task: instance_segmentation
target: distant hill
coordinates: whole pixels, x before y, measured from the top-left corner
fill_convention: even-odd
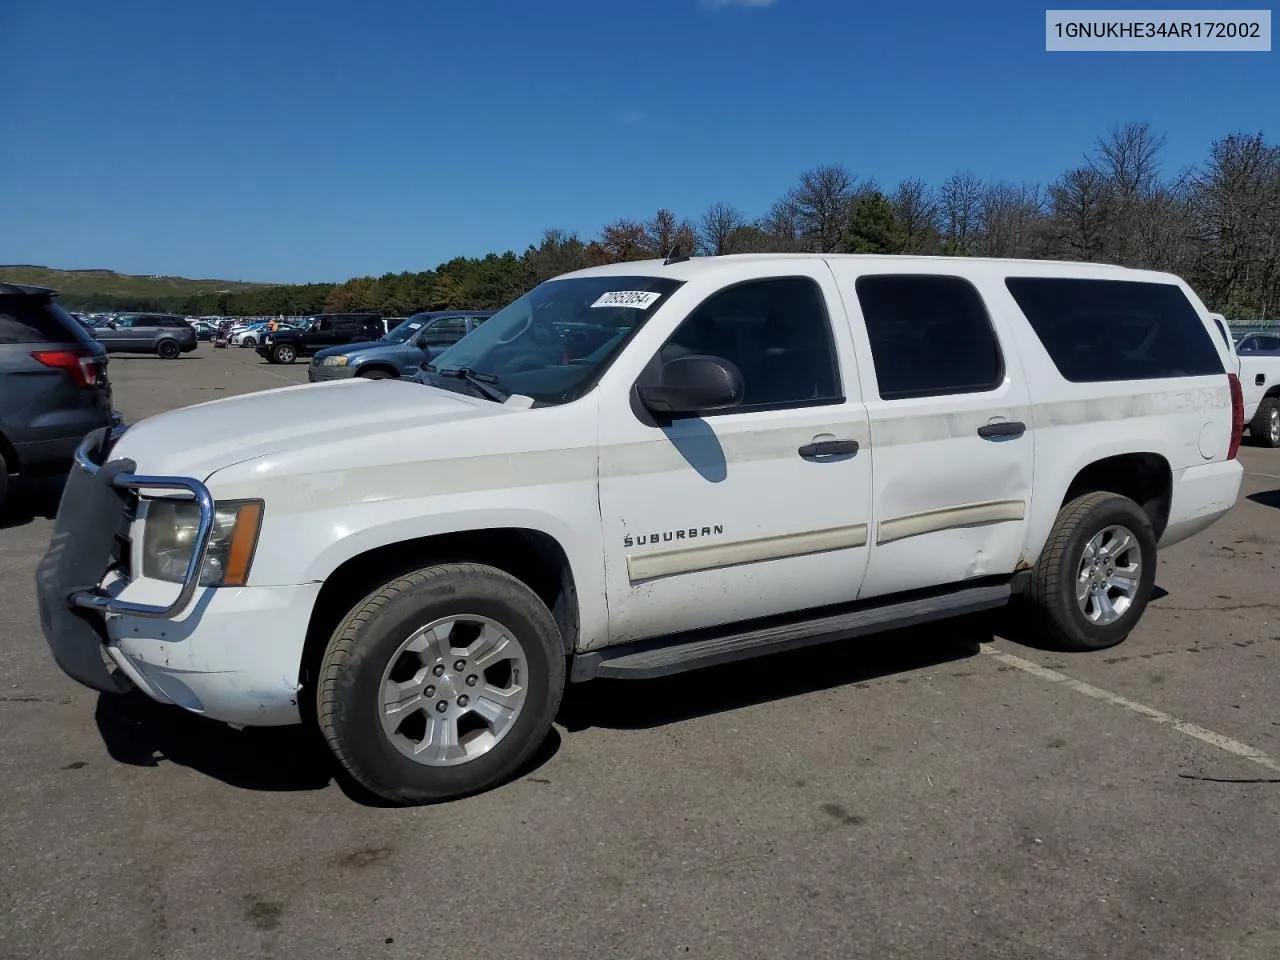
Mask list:
[[[49,287],[59,291],[61,303],[72,308],[109,308],[122,303],[171,302],[181,298],[224,293],[237,293],[274,286],[273,284],[163,276],[142,276],[123,274],[104,269],[65,270],[33,265],[0,265],[0,281]]]

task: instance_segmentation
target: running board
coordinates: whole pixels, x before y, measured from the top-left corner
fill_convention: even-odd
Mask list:
[[[884,603],[811,618],[726,632],[705,630],[679,636],[641,641],[577,655],[574,660],[570,680],[577,683],[595,678],[648,679],[859,636],[925,623],[1003,606],[1010,601],[1014,587],[1008,583],[971,587],[925,597]]]

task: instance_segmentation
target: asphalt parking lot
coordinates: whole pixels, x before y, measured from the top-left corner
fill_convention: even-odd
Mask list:
[[[130,698],[101,697],[62,676],[49,657],[37,623],[32,574],[49,536],[56,491],[30,490],[0,524],[0,958],[491,957],[537,958],[664,957],[1118,957],[1269,958],[1280,956],[1280,707],[1280,579],[1280,453],[1246,445],[1247,484],[1234,511],[1210,531],[1162,554],[1156,595],[1141,626],[1120,648],[1065,656],[1002,638],[998,621],[965,621],[647,683],[600,682],[571,690],[555,733],[524,777],[494,792],[453,804],[404,810],[374,806],[336,778],[324,750],[303,730],[238,731]],[[269,367],[248,350],[214,351],[208,343],[183,359],[112,358],[117,404],[130,422],[177,406],[306,380],[305,365]]]

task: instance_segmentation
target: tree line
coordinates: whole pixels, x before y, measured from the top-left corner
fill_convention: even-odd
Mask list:
[[[104,307],[177,310],[192,315],[302,315],[323,311],[375,311],[398,317],[422,309],[497,308],[550,277],[587,266],[664,256],[679,244],[692,254],[716,255],[752,252],[893,253],[1062,259],[1113,263],[1175,272],[1189,281],[1208,305],[1236,322],[1267,322],[1280,314],[1280,149],[1261,134],[1232,133],[1213,142],[1204,161],[1182,170],[1164,171],[1160,157],[1166,140],[1145,122],[1117,125],[1096,140],[1077,162],[1049,184],[985,180],[963,171],[936,185],[910,178],[890,187],[836,164],[813,167],[763,213],[753,217],[729,203],[717,202],[693,220],[662,208],[647,220],[620,219],[606,225],[592,239],[552,227],[524,251],[450,260],[432,270],[358,277],[339,284],[285,285]]]

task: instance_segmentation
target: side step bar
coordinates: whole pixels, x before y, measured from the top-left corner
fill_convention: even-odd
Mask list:
[[[1007,605],[1014,591],[1012,583],[971,587],[920,598],[885,603],[804,619],[726,632],[718,630],[638,642],[577,655],[574,660],[570,678],[575,683],[595,678],[648,679],[745,659],[939,620]]]

